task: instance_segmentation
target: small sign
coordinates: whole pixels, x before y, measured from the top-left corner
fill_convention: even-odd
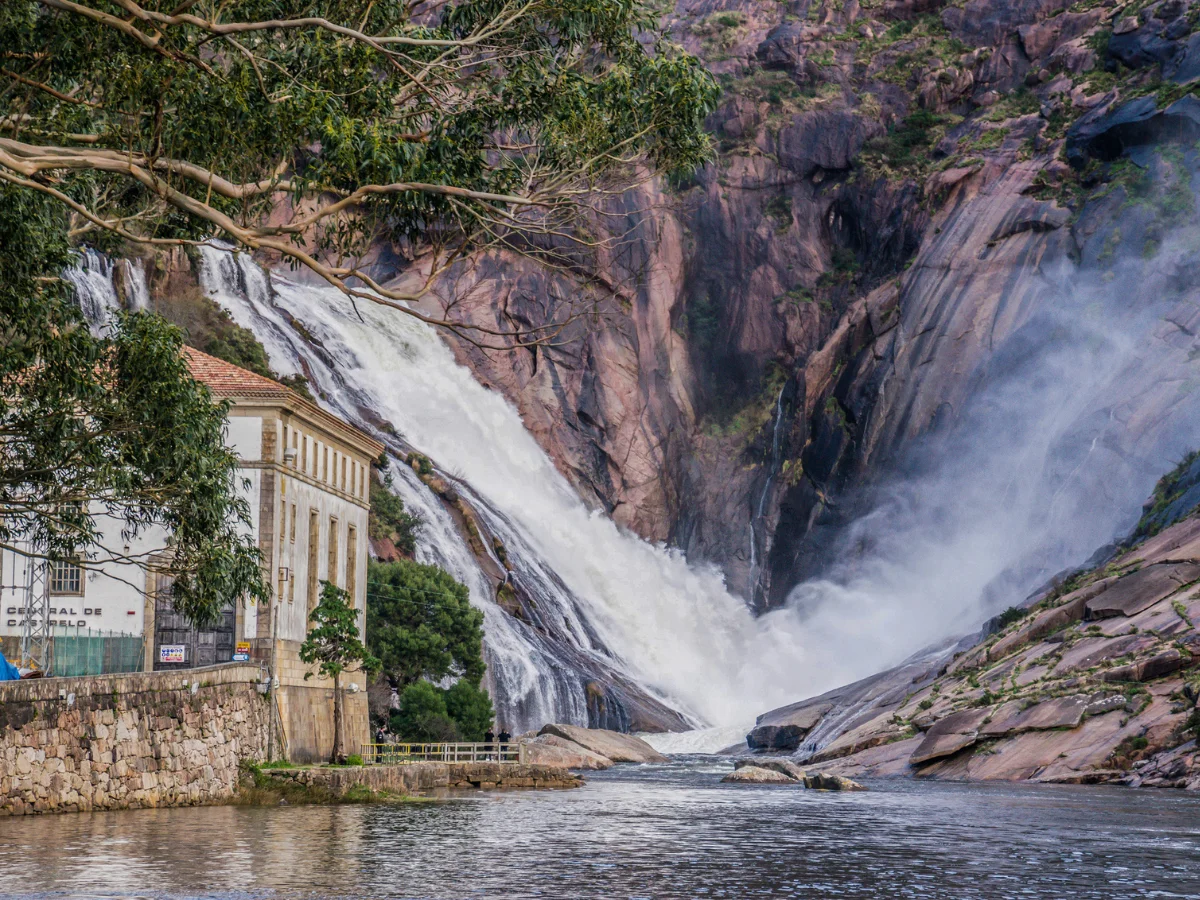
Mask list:
[[[186,645],[161,645],[159,650],[160,656],[160,663],[169,664],[184,663],[186,660]]]
[[[244,662],[249,661],[251,646],[249,641],[239,641],[236,645],[235,651],[232,657],[233,661],[237,661]]]

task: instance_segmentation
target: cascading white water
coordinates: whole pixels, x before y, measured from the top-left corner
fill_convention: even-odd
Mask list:
[[[120,306],[113,280],[114,266],[106,256],[86,247],[80,253],[78,264],[65,270],[64,276],[75,288],[78,301],[86,319],[97,332],[112,320],[112,311]]]
[[[1040,566],[1066,566],[1115,533],[1177,450],[1198,438],[1195,427],[1155,427],[1135,467],[1105,446],[1123,435],[1120,421],[1098,421],[1117,383],[1131,382],[1130,397],[1156,383],[1143,362],[1166,357],[1147,322],[1126,322],[1087,292],[1062,288],[1061,316],[1074,317],[1066,338],[1028,357],[999,391],[983,392],[985,416],[967,428],[968,445],[943,455],[932,477],[896,487],[899,502],[882,505],[850,529],[851,539],[868,548],[843,576],[798,585],[789,606],[755,620],[714,569],[690,566],[678,552],[645,543],[585,508],[503,398],[480,385],[431,329],[402,312],[365,302],[355,307],[337,291],[266,274],[248,256],[202,247],[201,280],[210,294],[261,340],[278,372],[308,376],[325,402],[365,427],[385,423],[450,474],[489,532],[503,539],[542,615],[553,618],[559,642],[505,613],[494,602],[491,585],[442,504],[406,466],[394,469],[405,501],[429,522],[419,556],[446,568],[469,587],[473,602],[484,610],[491,685],[506,726],[515,731],[551,720],[587,723],[589,710],[579,660],[625,676],[703,724],[746,726],[757,712],[851,681],[898,662],[925,644],[975,628],[984,609],[984,586],[1033,557]],[[86,308],[116,305],[110,266],[87,255],[70,276]],[[715,749],[730,733],[717,728],[688,739],[688,747]],[[1195,421],[1189,397],[1172,408],[1171,420]],[[778,457],[782,405],[777,403],[771,461]],[[1116,473],[1130,475],[1109,495],[1096,491]],[[1056,544],[1041,544],[1079,521],[1087,524]],[[1016,602],[1028,569],[1011,583],[1006,602]],[[1072,438],[1090,450],[1063,454]]]
[[[352,304],[333,288],[295,283],[274,272],[269,277],[247,257],[205,247],[201,277],[205,290],[264,343],[273,366],[283,374],[307,373],[323,397],[343,415],[362,421],[364,411],[390,425],[478,496],[487,526],[538,573],[539,605],[549,605],[581,651],[596,656],[700,721],[715,724],[746,723],[762,707],[794,697],[800,687],[791,662],[801,654],[792,629],[766,626],[753,618],[743,602],[727,592],[717,570],[691,566],[678,552],[646,543],[586,508],[524,427],[516,411],[500,396],[479,385],[432,329],[400,311],[369,303]],[[531,648],[523,635],[507,656],[501,647],[513,634],[511,620],[497,609],[490,617],[489,652],[503,667],[524,658],[531,691],[545,690],[550,661],[529,658]],[[489,591],[463,555],[447,550],[454,542],[446,532],[433,540],[456,574],[472,586],[476,603],[494,609]],[[559,717],[579,722],[585,710],[581,684],[572,696],[553,695],[538,702]],[[437,503],[421,499],[424,486],[405,478],[405,499],[433,520]],[[296,321],[335,365],[327,365],[313,354],[292,321]]]
[[[94,329],[99,330],[112,321],[113,311],[122,307],[114,281],[114,276],[119,266],[122,274],[127,306],[132,311],[143,311],[150,308],[150,296],[144,269],[134,261],[122,259],[114,263],[107,257],[90,248],[84,248],[80,251],[77,264],[64,271],[64,277],[75,287],[77,299],[86,319]]]
[[[322,397],[346,417],[363,422],[365,413],[392,426],[414,447],[434,460],[481,500],[478,508],[488,527],[537,574],[525,583],[537,591],[539,607],[550,607],[580,651],[597,658],[703,723],[745,723],[764,705],[794,697],[800,685],[787,674],[799,651],[789,629],[767,628],[754,619],[742,601],[728,593],[717,570],[690,566],[678,552],[647,544],[599,514],[588,511],[503,398],[480,385],[431,328],[397,310],[362,302],[355,307],[335,289],[292,282],[275,272],[269,276],[246,256],[204,247],[201,280],[206,291],[264,343],[273,366],[283,374],[307,374]],[[471,587],[474,601],[488,612],[488,654],[498,678],[518,680],[526,691],[504,685],[513,705],[504,713],[531,725],[552,719],[586,722],[584,686],[554,679],[555,664],[526,631],[494,605],[488,585],[449,524],[435,524],[446,515],[424,486],[406,474],[402,482],[405,499],[432,522],[428,552]],[[332,366],[313,353],[306,340],[314,341]]]

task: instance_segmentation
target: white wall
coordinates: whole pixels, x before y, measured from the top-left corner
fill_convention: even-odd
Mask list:
[[[50,596],[51,625],[65,625],[119,633],[142,634],[144,630],[146,574],[143,568],[133,562],[94,562],[84,566],[81,595]],[[0,554],[0,635],[21,635],[22,610],[26,603],[27,559],[7,549]],[[164,551],[167,541],[167,531],[159,526],[150,527],[128,542],[122,537],[122,522],[96,509],[97,523],[103,549],[96,556],[126,555],[144,563],[150,554]],[[261,454],[262,419],[258,417],[235,417],[230,418],[226,441],[244,460],[243,452],[253,454],[248,458],[257,459]],[[240,467],[235,490],[249,505],[251,524],[249,531],[256,539],[259,532],[261,469]],[[253,626],[255,610],[247,609],[248,624]]]
[[[274,544],[266,558],[271,570],[271,589],[280,609],[279,639],[302,641],[307,632],[309,529],[310,515],[315,509],[319,528],[316,545],[317,581],[332,580],[342,588],[348,588],[349,529],[356,530],[354,603],[357,609],[365,610],[368,549],[368,510],[363,506],[369,493],[369,459],[345,453],[301,427],[284,428],[280,420],[256,415],[238,415],[235,409],[229,419],[225,440],[244,462],[259,464],[239,468],[237,490],[250,507],[250,534],[259,541],[263,500],[273,509],[276,522]],[[84,574],[82,596],[52,597],[53,621],[96,629],[141,634],[144,630],[145,572],[132,564],[106,563],[89,566]],[[25,593],[18,587],[25,585],[25,559],[7,550],[0,557],[0,635],[20,635]],[[160,528],[149,529],[125,547],[119,522],[103,516],[99,521],[105,546],[119,553],[146,555],[163,550],[167,533]],[[294,466],[284,466],[284,473],[275,479],[275,497],[264,497],[263,463],[284,463],[284,442],[297,450]],[[243,624],[239,638],[258,634],[260,610],[251,604],[243,610]],[[276,459],[263,460],[263,427],[275,430]],[[330,527],[336,528],[338,554],[334,573],[329,572]],[[261,637],[269,637],[270,618],[263,610]],[[287,569],[288,580],[281,593],[280,569]],[[360,631],[365,638],[365,614],[359,616]],[[293,506],[296,526],[292,534]]]

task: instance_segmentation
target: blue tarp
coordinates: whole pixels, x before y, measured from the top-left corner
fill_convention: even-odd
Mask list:
[[[5,659],[2,653],[0,653],[0,681],[15,680],[20,680],[20,675],[19,670]]]

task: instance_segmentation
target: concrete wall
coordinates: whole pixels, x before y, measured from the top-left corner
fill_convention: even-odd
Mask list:
[[[321,787],[339,797],[355,787],[364,787],[376,792],[411,794],[451,788],[571,788],[580,786],[583,782],[578,776],[563,768],[543,765],[486,762],[460,763],[415,762],[410,764],[343,768],[265,770],[265,774],[278,781],[293,781],[307,787]]]
[[[257,691],[262,672],[257,665],[235,664],[183,671],[0,682],[0,815],[64,811],[192,805],[222,801],[232,796],[237,783],[239,761],[264,759],[268,740],[269,700]]]

